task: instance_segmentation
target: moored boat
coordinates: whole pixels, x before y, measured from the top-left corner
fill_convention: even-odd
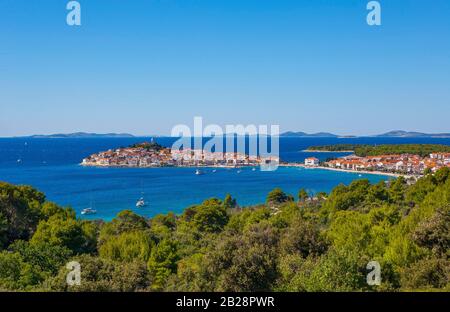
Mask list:
[[[203,171],[202,171],[199,169],[197,169],[195,173],[197,175],[203,175],[204,174]]]
[[[143,197],[141,197],[136,203],[136,207],[142,207],[146,206],[146,205],[145,201]]]
[[[90,215],[95,214],[98,212],[94,209],[90,208],[86,208],[82,210],[81,213],[83,215]]]

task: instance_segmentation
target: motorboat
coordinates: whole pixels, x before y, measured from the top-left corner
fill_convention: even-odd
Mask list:
[[[204,174],[203,171],[202,171],[199,169],[197,169],[195,173],[197,175],[203,175]]]

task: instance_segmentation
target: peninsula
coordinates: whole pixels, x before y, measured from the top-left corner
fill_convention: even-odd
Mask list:
[[[263,157],[248,155],[242,153],[232,152],[210,152],[190,149],[174,150],[162,146],[154,141],[135,144],[128,147],[105,151],[93,154],[83,159],[81,165],[86,166],[111,167],[186,167],[227,167],[250,166],[257,166],[262,163],[279,162],[279,157]]]

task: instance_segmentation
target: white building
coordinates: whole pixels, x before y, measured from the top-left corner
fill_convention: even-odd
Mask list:
[[[319,164],[319,159],[318,159],[314,157],[308,157],[310,158],[306,158],[304,163],[306,167],[307,166],[318,166]]]

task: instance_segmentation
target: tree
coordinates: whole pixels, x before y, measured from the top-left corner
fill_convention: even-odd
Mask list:
[[[215,249],[210,250],[206,256],[206,261],[205,268],[207,271],[206,275],[211,284],[211,290],[222,291],[266,291],[270,290],[277,277],[277,251],[278,235],[270,225],[266,223],[254,224],[241,236],[223,236],[219,238]]]
[[[117,236],[111,237],[102,243],[99,248],[99,253],[100,257],[116,261],[126,262],[130,262],[134,260],[138,260],[146,262],[149,258],[152,246],[154,244],[148,232],[142,231],[135,231],[131,232],[126,232],[122,233]]]
[[[302,190],[301,188],[298,194],[298,198],[300,202],[302,202],[306,201],[306,198],[307,200],[309,196],[307,192],[303,187]]]
[[[178,259],[179,261],[179,256],[177,253],[177,247],[176,243],[168,239],[163,239],[158,245],[152,249],[150,257],[148,263],[148,269],[153,278],[152,288],[157,289],[162,289],[166,282],[168,278],[171,274],[176,272],[177,264]]]
[[[285,194],[280,188],[276,188],[270,192],[267,197],[266,200],[267,203],[272,205],[276,205],[284,203],[289,201],[293,201],[293,197],[290,195]]]
[[[298,280],[302,283],[302,288],[309,292],[326,291],[349,291],[366,290],[368,287],[366,280],[367,271],[366,270],[368,259],[360,254],[352,251],[331,249],[331,250],[316,260],[313,266],[306,266],[307,271],[303,275],[303,279]]]
[[[27,240],[35,230],[40,218],[42,204],[45,202],[45,198],[44,194],[28,186],[15,186],[0,181],[0,250],[8,245],[16,239],[22,239]]]
[[[200,232],[215,233],[221,231],[228,221],[229,217],[227,213],[226,209],[220,200],[213,198],[205,201],[200,205],[193,207],[191,211],[191,215],[189,218],[189,222],[194,228]]]
[[[437,185],[443,185],[449,179],[450,175],[450,168],[446,167],[444,167],[440,169],[434,174],[434,180],[435,180]]]
[[[450,281],[450,262],[448,259],[438,258],[425,258],[415,263],[410,267],[403,270],[401,278],[402,282],[402,288],[406,290],[424,290],[432,288],[441,289],[449,285]]]
[[[232,198],[230,194],[227,194],[224,200],[223,204],[226,209],[236,208],[235,207],[237,206],[237,202],[236,199]]]
[[[0,253],[0,289],[12,291],[13,290],[29,290],[33,286],[37,285],[43,280],[43,276],[41,272],[35,268],[30,264],[25,262],[19,253],[15,252],[10,252],[4,251]]]
[[[419,246],[424,247],[432,251],[433,254],[440,256],[444,254],[450,250],[450,206],[446,206],[446,207],[439,209],[429,218],[421,222],[414,232],[412,236],[413,239]]]
[[[403,202],[405,197],[406,186],[406,182],[404,178],[401,176],[391,183],[391,185],[389,189],[389,195],[392,202],[398,204]]]
[[[57,273],[60,267],[64,265],[68,260],[72,256],[73,252],[64,246],[56,245],[45,242],[40,242],[33,244],[23,241],[15,241],[10,247],[10,251],[15,252],[20,255],[23,261],[24,262],[36,268],[47,276],[53,275]]]
[[[327,248],[327,244],[325,240],[322,236],[317,225],[300,217],[297,217],[285,232],[282,237],[280,245],[283,251],[288,254],[297,254],[304,258],[308,257],[310,255],[318,256],[325,252]]]
[[[91,248],[93,244],[91,241],[93,239],[91,235],[85,231],[86,226],[83,226],[84,222],[69,218],[65,218],[59,215],[55,215],[46,220],[41,221],[38,226],[36,231],[30,241],[31,244],[48,243],[52,245],[56,245],[66,247],[76,253],[92,252]]]
[[[205,258],[204,254],[199,253],[195,253],[182,259],[178,262],[176,275],[173,275],[169,278],[167,288],[165,288],[169,291],[187,291],[191,292],[194,291],[198,292],[203,291],[208,291],[209,285],[208,281],[205,275],[206,272],[205,267]]]
[[[125,232],[140,231],[144,231],[150,228],[149,223],[144,217],[140,216],[129,210],[124,210],[117,215],[112,221],[105,224],[101,227],[100,232],[98,239],[100,246],[105,241],[120,234]]]
[[[144,291],[149,290],[151,282],[146,266],[145,262],[141,262],[136,260],[131,262],[125,263],[114,262],[109,260],[96,257],[89,255],[81,255],[71,259],[81,264],[81,285],[68,285],[66,281],[67,274],[69,272],[65,266],[61,267],[57,275],[46,280],[44,284],[44,290],[59,291],[86,292],[100,292],[123,291],[127,292],[136,291]]]

